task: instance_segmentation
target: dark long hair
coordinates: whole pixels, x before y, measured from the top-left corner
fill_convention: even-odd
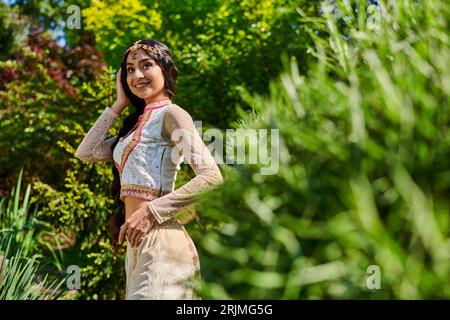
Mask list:
[[[161,54],[156,53],[150,50],[143,48],[162,70],[164,78],[164,88],[169,97],[174,98],[176,91],[176,80],[178,75],[178,71],[170,55],[168,47],[164,44],[155,40],[140,40],[135,43],[125,51],[121,65],[121,77],[120,81],[125,92],[131,103],[134,108],[129,115],[124,119],[122,127],[119,131],[118,138],[125,136],[136,124],[141,114],[142,116],[145,106],[145,100],[138,97],[132,93],[127,83],[127,74],[126,61],[132,47],[137,44],[146,45],[158,49]],[[120,198],[120,175],[114,164],[112,167],[113,179],[110,191],[115,204],[115,210],[109,221],[109,230],[111,234],[111,238],[114,254],[120,254],[125,252],[125,248],[118,243],[118,238],[121,226],[125,221],[125,207],[124,203]],[[113,152],[119,138],[111,147]]]

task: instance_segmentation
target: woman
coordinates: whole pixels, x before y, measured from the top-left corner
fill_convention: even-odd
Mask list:
[[[194,196],[222,182],[222,176],[214,159],[199,135],[189,114],[171,101],[175,94],[178,71],[169,53],[167,46],[155,40],[140,40],[126,50],[116,80],[117,99],[112,106],[106,108],[86,135],[76,151],[76,157],[86,162],[105,161],[114,161],[113,171],[114,179],[111,189],[117,208],[110,227],[113,238],[114,251],[118,253],[122,243],[127,240],[125,265],[127,281],[126,292],[126,299],[194,299],[192,281],[200,269],[197,251],[192,240],[175,216],[182,209],[194,203]],[[178,189],[174,190],[177,171],[185,158],[196,174],[194,178]],[[121,113],[131,103],[135,108],[125,120],[117,136],[105,139],[108,131]]]

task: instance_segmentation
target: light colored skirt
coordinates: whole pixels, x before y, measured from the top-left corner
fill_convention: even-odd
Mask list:
[[[148,234],[143,237],[139,246],[133,248],[128,242],[125,261],[126,277],[126,300],[170,300],[197,299],[194,293],[194,286],[198,283],[200,275],[200,267],[197,250],[192,240],[181,223],[174,219],[172,219],[162,224],[154,223]]]

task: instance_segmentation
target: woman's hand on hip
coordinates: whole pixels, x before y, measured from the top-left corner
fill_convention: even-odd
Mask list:
[[[128,241],[132,247],[138,247],[143,237],[149,232],[153,225],[156,221],[152,214],[149,211],[147,206],[145,206],[137,210],[131,216],[126,219],[125,223],[121,226],[119,236],[119,242],[121,245],[124,241],[126,236]]]

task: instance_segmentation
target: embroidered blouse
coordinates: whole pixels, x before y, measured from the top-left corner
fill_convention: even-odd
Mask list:
[[[193,197],[202,192],[223,182],[221,173],[213,157],[201,138],[189,113],[169,100],[162,100],[147,105],[134,128],[125,136],[119,139],[113,151],[111,149],[112,144],[118,140],[117,136],[105,139],[109,130],[113,125],[118,115],[114,113],[110,107],[106,107],[77,148],[76,157],[85,162],[92,162],[113,161],[119,172],[121,185],[120,197],[122,200],[127,196],[149,200],[148,205],[149,210],[160,224],[170,219],[180,210],[194,203]],[[193,179],[176,190],[174,188],[177,172],[185,158],[196,174]]]

